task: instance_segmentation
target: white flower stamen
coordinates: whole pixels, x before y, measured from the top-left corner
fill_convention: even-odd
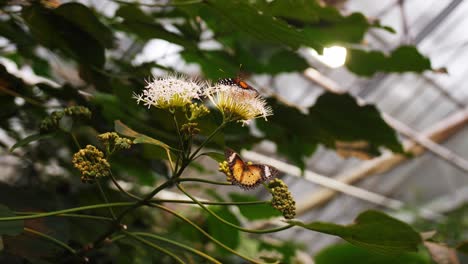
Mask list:
[[[221,111],[225,118],[231,121],[236,120],[248,125],[250,120],[261,117],[266,120],[266,117],[273,114],[271,107],[267,105],[265,99],[259,95],[256,91],[243,89],[233,85],[227,85],[219,83],[208,88],[205,92],[205,94],[216,107]]]
[[[202,89],[198,82],[182,76],[168,76],[159,78],[148,81],[142,94],[134,94],[133,98],[137,99],[137,103],[143,102],[143,104],[149,108],[152,106],[165,109],[168,108],[182,107],[191,103],[195,99],[200,99],[201,91]]]

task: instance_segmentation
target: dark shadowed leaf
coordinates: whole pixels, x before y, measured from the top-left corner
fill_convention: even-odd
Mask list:
[[[48,138],[52,138],[55,134],[56,133],[48,133],[46,134],[36,134],[25,137],[27,138],[22,139],[17,142],[10,148],[10,152],[14,151],[17,148],[25,146],[32,142],[39,140]]]
[[[430,258],[426,252],[410,253],[404,253],[396,255],[384,255],[363,249],[350,244],[336,244],[328,247],[320,251],[314,258],[316,264],[339,264],[350,263],[349,260],[359,260],[359,264],[430,264],[432,263]]]
[[[24,223],[23,220],[16,220],[14,221],[0,221],[0,236],[3,235],[9,235],[14,236],[12,235],[17,235],[23,232]],[[1,204],[0,205],[0,217],[12,217],[16,215],[7,207]]]
[[[23,9],[22,14],[23,17],[37,41],[48,48],[54,50],[58,50],[70,57],[81,63],[101,67],[105,63],[105,57],[104,46],[94,37],[101,34],[100,39],[103,42],[107,42],[104,36],[108,35],[108,31],[103,32],[94,26],[102,26],[102,24],[95,24],[91,21],[85,22],[77,22],[82,19],[89,18],[90,13],[82,11],[88,7],[82,7],[81,4],[71,3],[66,3],[59,8],[53,10],[45,8],[38,4],[34,4],[29,7]],[[57,13],[59,9],[64,9],[63,14]],[[86,16],[80,16],[86,13]]]
[[[370,210],[362,213],[355,219],[355,223],[346,226],[323,222],[314,222],[307,224],[297,221],[290,221],[288,222],[307,229],[340,237],[354,245],[381,253],[386,253],[391,254],[400,253],[406,251],[417,251],[418,246],[422,241],[420,235],[409,225],[399,220],[377,211]]]
[[[54,10],[54,12],[78,27],[83,31],[87,33],[99,42],[103,47],[110,48],[113,46],[113,35],[111,30],[101,23],[91,10],[86,6],[79,3],[72,3],[61,4],[58,8]]]
[[[177,44],[186,48],[195,48],[196,46],[194,42],[184,37],[184,36],[167,31],[163,26],[159,24],[150,16],[146,14],[139,8],[135,5],[125,5],[116,10],[116,16],[124,18],[124,21],[116,25],[120,29],[130,33],[136,35],[141,39],[147,41],[151,39],[163,39],[167,41],[172,43]]]
[[[261,204],[257,205],[238,206],[239,210],[240,210],[241,214],[249,220],[253,220],[266,219],[274,217],[278,217],[282,215],[279,211],[275,209],[269,204]],[[245,202],[258,201],[258,198],[254,197],[255,196],[244,195],[236,193],[230,193],[229,196],[233,202]]]
[[[346,62],[346,67],[355,74],[363,76],[371,76],[378,72],[388,72],[386,73],[394,72],[398,73],[407,72],[416,72],[420,73],[426,70],[432,70],[431,62],[428,58],[424,56],[413,46],[401,46],[390,53],[392,54],[386,55],[380,51],[368,51],[353,49],[349,49]]]

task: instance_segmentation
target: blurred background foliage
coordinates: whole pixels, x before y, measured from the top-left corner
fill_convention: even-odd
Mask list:
[[[131,94],[140,92],[150,76],[182,71],[212,81],[241,74],[248,80],[254,76],[274,76],[286,73],[300,73],[311,65],[298,50],[311,48],[321,53],[325,47],[338,44],[349,49],[345,65],[350,72],[367,78],[379,72],[421,72],[432,69],[430,61],[413,46],[402,46],[387,54],[377,50],[369,50],[365,44],[365,34],[370,30],[382,30],[392,34],[393,30],[358,13],[342,15],[335,7],[313,0],[281,1],[247,1],[187,0],[157,1],[147,4],[119,1],[106,1],[106,9],[96,8],[92,1],[0,1],[0,102],[1,154],[11,164],[1,180],[0,202],[15,211],[47,211],[100,202],[95,186],[81,183],[77,172],[71,166],[71,156],[77,149],[70,134],[74,135],[82,145],[97,144],[96,134],[114,130],[114,120],[120,120],[131,128],[173,145],[177,139],[169,115],[157,109],[138,106]],[[326,92],[308,109],[300,109],[289,104],[267,87],[255,87],[268,96],[275,114],[269,120],[256,122],[253,129],[233,125],[226,128],[224,135],[217,137],[210,147],[221,151],[226,146],[239,150],[267,140],[276,144],[278,154],[304,169],[304,158],[312,155],[319,144],[335,149],[336,142],[367,142],[365,151],[374,156],[383,148],[402,153],[402,147],[395,132],[382,119],[377,108],[371,105],[360,105],[351,95]],[[265,252],[265,260],[276,257],[287,263],[292,262],[301,246],[291,241],[273,241],[243,234],[237,230],[221,225],[192,207],[184,211],[194,221],[226,244],[243,252]],[[153,146],[139,145],[114,157],[111,161],[114,173],[118,178],[144,186],[152,186],[168,175],[163,151]],[[135,229],[153,231],[178,241],[187,241],[194,246],[222,259],[224,263],[240,263],[238,259],[217,248],[197,232],[167,214],[139,209],[128,221]],[[3,235],[0,245],[1,263],[58,263],[66,254],[52,244],[26,234],[15,236]],[[103,227],[101,223],[81,221],[56,217],[25,221],[25,225],[49,234],[74,246],[82,246],[93,238]],[[112,245],[95,252],[93,258],[96,263],[169,263],[171,259],[122,239],[117,245]],[[151,61],[137,62],[144,46],[155,38],[177,45],[173,51],[156,51],[178,53],[186,67],[171,67]],[[58,131],[40,132],[40,122],[54,111],[77,105],[91,109],[92,117],[88,119],[71,117],[61,118]],[[348,245],[338,245],[326,249],[317,256],[316,263],[344,263],[332,256],[367,258],[367,252]],[[267,208],[249,207],[239,211],[246,220],[262,219],[277,214]],[[202,130],[201,139],[219,124],[220,119],[211,115],[199,121]],[[237,215],[222,207],[212,209],[233,223],[240,223]],[[414,259],[413,263],[430,263],[426,254],[401,256],[401,259]],[[245,202],[253,197],[233,193],[228,199]],[[119,193],[106,188],[113,201],[123,200]],[[199,259],[173,248],[193,263],[201,263]],[[29,73],[28,77],[11,70],[11,65]],[[213,173],[200,165],[193,167],[201,173]],[[208,191],[208,196],[218,200],[226,199]],[[409,263],[377,260],[368,263]],[[451,241],[454,235],[447,232],[446,236]],[[97,216],[103,211],[92,211]]]

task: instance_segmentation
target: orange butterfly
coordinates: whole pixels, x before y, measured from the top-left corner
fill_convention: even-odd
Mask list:
[[[261,183],[270,179],[277,176],[279,172],[276,168],[267,165],[261,164],[252,164],[246,163],[242,160],[238,154],[231,149],[226,149],[225,153],[225,157],[228,163],[231,174],[231,178],[230,179],[232,183],[246,189],[254,188]]]

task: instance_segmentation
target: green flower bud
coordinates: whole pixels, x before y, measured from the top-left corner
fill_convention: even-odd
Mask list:
[[[272,194],[272,198],[271,203],[273,207],[281,212],[286,219],[293,219],[296,214],[295,202],[287,186],[282,180],[278,179],[273,179],[268,185],[269,190]]]

